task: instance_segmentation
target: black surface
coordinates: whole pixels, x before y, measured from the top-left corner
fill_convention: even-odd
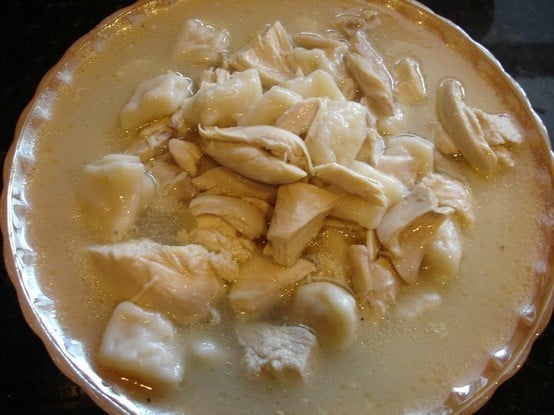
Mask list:
[[[1,92],[0,129],[2,136],[2,160],[11,141],[18,116],[31,97],[40,79],[58,60],[70,45],[112,12],[133,2],[119,0],[82,1],[68,0],[3,2],[0,14],[0,26],[4,32],[1,52],[3,61],[0,65]],[[551,132],[554,128],[554,25],[554,0],[466,0],[446,1],[436,0],[423,2],[441,14],[455,21],[492,51],[508,70],[524,87],[533,105]],[[24,321],[18,306],[15,291],[2,268],[0,295],[1,336],[0,347],[0,414],[98,414],[102,413],[80,389],[61,374],[51,361],[39,339],[33,334]],[[554,414],[554,327],[552,323],[536,342],[529,359],[517,375],[500,387],[479,415],[540,415]]]

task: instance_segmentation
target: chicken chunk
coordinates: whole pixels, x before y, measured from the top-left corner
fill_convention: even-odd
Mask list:
[[[282,326],[266,323],[249,323],[237,328],[237,340],[244,350],[241,362],[248,375],[257,377],[263,375],[281,380],[285,380],[291,377],[304,377],[308,375],[311,357],[317,345],[317,339],[309,330],[301,326]]]
[[[242,234],[251,239],[255,239],[265,234],[267,228],[265,215],[263,211],[257,207],[241,199],[229,196],[219,195],[201,194],[190,202],[189,207],[190,211],[193,216],[208,215],[215,215],[220,217],[237,229]]]
[[[451,137],[455,145],[459,148],[469,165],[486,175],[491,173],[495,170],[498,161],[495,153],[486,140],[484,132],[475,111],[464,102],[465,94],[462,84],[458,80],[452,79],[447,79],[441,83],[437,92],[437,109],[439,118],[445,130]]]
[[[264,87],[267,88],[291,79],[297,75],[297,67],[290,58],[293,48],[290,38],[286,30],[278,20],[264,33],[256,37],[250,45],[230,55],[229,60],[232,67],[241,71],[252,68],[259,72]]]
[[[192,142],[178,139],[171,139],[168,143],[169,152],[170,152],[177,165],[191,176],[193,177],[197,175],[198,171],[198,165],[199,161],[202,156],[202,153],[198,145]]]
[[[161,117],[169,115],[178,109],[186,98],[192,96],[192,80],[177,73],[167,73],[146,81],[140,84],[130,100],[123,108],[120,115],[120,122],[123,129],[130,129],[138,127],[143,124]]]
[[[391,117],[395,115],[397,108],[394,98],[393,91],[393,83],[392,78],[382,58],[372,45],[366,34],[361,31],[357,31],[351,39],[352,48],[354,52],[347,55],[347,64],[352,76],[359,86],[374,111],[381,116]]]
[[[323,224],[324,219],[336,203],[337,197],[331,193],[314,185],[299,182],[293,184],[280,186],[277,197],[275,209],[267,234],[267,238],[269,242],[263,252],[272,257],[277,263],[288,266],[296,262],[311,239],[316,235]]]
[[[185,324],[207,318],[224,291],[221,277],[232,278],[238,276],[238,265],[227,255],[210,252],[200,245],[172,246],[158,244],[150,240],[132,240],[109,245],[92,246],[88,250],[91,259],[103,280],[112,286],[117,296],[126,300],[133,298],[137,304],[156,309],[168,314],[178,322]]]
[[[207,171],[201,175],[194,178],[192,183],[200,190],[212,194],[218,194],[236,197],[237,198],[253,197],[273,203],[275,202],[277,194],[277,187],[260,183],[254,180],[250,179],[224,167],[217,167]]]
[[[410,105],[418,105],[424,102],[427,96],[425,81],[421,72],[419,63],[414,58],[401,58],[396,64],[394,68],[396,94],[401,102]]]
[[[188,233],[188,242],[201,245],[213,252],[228,252],[232,257],[234,261],[240,264],[248,260],[254,254],[256,246],[254,242],[240,233],[235,227],[220,217],[215,215],[201,215],[196,217],[197,226],[193,230]],[[229,275],[232,279],[235,275]]]
[[[419,276],[420,265],[428,246],[432,243],[439,228],[450,213],[454,210],[450,208],[439,208],[438,199],[431,190],[421,183],[415,187],[405,198],[394,205],[386,212],[380,225],[377,229],[377,235],[381,243],[391,253],[391,260],[396,270],[405,282],[412,284],[416,282]]]
[[[155,184],[152,178],[146,173],[146,169],[137,156],[118,154],[110,154],[95,162],[87,165],[83,169],[81,183],[78,193],[78,199],[86,218],[96,226],[100,226],[105,235],[110,239],[116,240],[124,237],[135,223],[140,213],[154,197]]]
[[[164,387],[175,386],[182,380],[184,372],[183,357],[184,352],[181,348],[176,334],[172,324],[167,318],[156,312],[146,310],[128,301],[119,304],[115,309],[104,332],[98,355],[99,360],[102,364],[115,370],[120,374],[127,377],[138,379],[153,387]]]
[[[268,151],[261,148],[249,145],[231,143],[227,142],[204,141],[202,148],[203,152],[207,154],[222,165],[235,172],[241,175],[262,183],[272,185],[293,183],[306,177],[308,173],[303,169],[285,161],[275,157]]]
[[[255,126],[243,126],[226,128],[210,127],[200,128],[199,131],[205,147],[213,146],[217,143],[221,142],[245,145],[256,147],[267,151],[276,158],[308,171],[311,169],[311,161],[309,153],[303,140],[296,135],[288,131],[273,126],[265,125],[257,125]]]
[[[444,207],[450,207],[455,209],[457,215],[461,220],[463,224],[470,225],[474,223],[475,219],[475,215],[473,209],[473,203],[470,186],[459,181],[451,178],[444,174],[432,173],[423,178],[421,182],[432,190],[438,198],[439,206]]]

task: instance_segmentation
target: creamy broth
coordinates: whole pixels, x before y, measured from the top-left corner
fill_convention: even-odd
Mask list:
[[[458,277],[443,284],[429,276],[413,286],[404,285],[398,298],[399,303],[413,292],[435,289],[441,294],[441,305],[409,320],[396,317],[393,309],[382,318],[362,320],[353,344],[342,350],[319,348],[308,376],[301,380],[281,383],[265,379],[247,380],[239,364],[241,351],[233,337],[233,327],[201,325],[178,328],[184,344],[209,339],[219,344],[225,355],[223,365],[209,365],[188,357],[185,361],[184,381],[174,391],[153,391],[93,363],[101,375],[156,414],[162,411],[187,414],[396,414],[440,406],[454,387],[474,382],[485,369],[492,355],[511,339],[524,308],[534,299],[538,276],[547,248],[542,214],[552,207],[552,182],[537,179],[537,171],[545,170],[544,156],[537,153],[538,132],[525,122],[514,97],[497,91],[509,88],[503,81],[493,79],[490,64],[468,60],[468,52],[452,46],[455,37],[446,39],[424,19],[419,23],[407,17],[415,13],[378,2],[367,6],[379,12],[382,23],[370,34],[388,67],[405,56],[418,58],[426,82],[428,99],[422,106],[403,106],[408,132],[431,138],[434,133],[428,121],[437,121],[435,95],[441,79],[454,76],[463,83],[469,104],[492,113],[510,113],[519,120],[526,139],[514,154],[515,167],[503,169],[486,179],[463,167],[474,196],[475,224],[462,230],[463,254]],[[154,6],[155,12],[146,12],[139,22],[133,21],[114,38],[101,40],[100,52],[88,54],[84,62],[56,96],[49,121],[38,126],[37,159],[30,183],[30,232],[34,249],[40,253],[40,280],[47,295],[55,299],[56,313],[64,330],[83,345],[87,358],[93,362],[105,327],[116,304],[121,301],[110,290],[84,253],[87,247],[97,242],[97,235],[83,223],[75,198],[83,166],[109,153],[124,151],[133,143],[133,136],[119,129],[119,114],[139,83],[171,69],[197,80],[199,69],[186,67],[173,56],[173,47],[183,22],[190,17],[229,31],[232,51],[242,46],[276,20],[281,21],[289,33],[324,30],[333,16],[366,3],[343,1],[283,1],[261,2],[243,1],[185,1],[167,6]],[[156,218],[164,224],[147,229],[148,236],[164,242],[169,236],[155,234],[161,229],[166,233],[186,225],[190,219],[186,214],[167,225],[167,218]]]

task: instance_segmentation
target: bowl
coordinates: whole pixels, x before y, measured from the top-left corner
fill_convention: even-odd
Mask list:
[[[29,197],[26,179],[35,166],[35,131],[40,130],[50,119],[50,106],[57,91],[70,85],[72,71],[102,55],[104,42],[109,43],[112,36],[131,29],[148,17],[158,13],[158,7],[140,3],[111,17],[72,47],[57,66],[44,78],[33,100],[22,115],[16,131],[16,138],[6,159],[3,206],[5,210],[3,226],[5,246],[5,259],[9,274],[16,288],[23,312],[28,323],[44,342],[49,353],[54,361],[65,374],[83,388],[102,409],[115,413],[127,413],[133,406],[132,399],[114,391],[102,378],[72,333],[65,331],[59,316],[61,312],[56,309],[56,293],[45,286],[34,264],[41,253],[34,250],[32,240],[28,235],[33,232],[26,223],[25,218],[32,206],[28,203]],[[523,364],[537,335],[544,330],[552,312],[552,289],[551,270],[551,257],[544,278],[541,292],[523,312],[515,336],[506,343],[506,348],[500,348],[484,375],[466,385],[458,385],[440,411],[458,413],[472,413],[481,407],[498,385],[508,379]],[[430,14],[425,22],[448,28],[456,42],[463,42],[469,52],[492,65],[496,74],[500,74],[539,135],[545,141],[539,144],[544,152],[550,152],[546,131],[534,113],[522,91],[505,73],[496,61],[483,49],[458,32],[458,29]],[[413,13],[425,16],[428,11],[409,3],[406,7]],[[552,175],[552,160],[549,154],[545,162],[550,164],[547,170],[551,181]],[[399,7],[399,3],[391,2],[393,6]],[[91,325],[92,318],[86,322]]]

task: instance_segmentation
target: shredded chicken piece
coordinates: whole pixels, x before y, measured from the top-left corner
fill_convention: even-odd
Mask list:
[[[497,163],[497,157],[485,138],[485,134],[475,111],[464,102],[465,94],[462,84],[458,81],[454,79],[447,79],[441,83],[437,92],[437,109],[440,120],[445,130],[451,137],[455,145],[459,148],[467,162],[474,168],[486,175],[492,173],[496,167]]]
[[[237,263],[243,263],[252,257],[255,251],[256,245],[252,240],[240,234],[238,230],[224,219],[215,215],[200,215],[196,217],[196,226],[188,235],[187,243],[199,244],[205,247],[212,252],[228,252]]]
[[[168,143],[168,148],[176,164],[191,176],[196,176],[198,172],[198,165],[199,161],[202,156],[202,153],[198,145],[192,142],[186,141],[179,139],[171,139]]]
[[[260,75],[264,87],[268,88],[297,76],[297,66],[291,59],[291,55],[293,48],[289,35],[281,23],[277,21],[263,34],[258,36],[245,48],[231,54],[229,58],[229,62],[232,67],[238,70],[255,69]]]
[[[145,163],[149,160],[161,154],[167,147],[169,140],[175,136],[176,132],[173,128],[169,126],[165,120],[164,121],[156,122],[141,129],[139,135],[141,141],[132,147],[128,152],[131,154],[137,155],[142,163]]]
[[[280,186],[273,216],[266,236],[269,242],[263,252],[272,257],[277,263],[289,266],[296,262],[307,245],[322,227],[324,219],[336,203],[337,197],[331,193],[314,185],[299,182]]]
[[[279,326],[267,323],[249,323],[237,328],[237,337],[239,344],[245,349],[241,362],[248,375],[253,376],[263,375],[280,380],[285,380],[290,377],[304,377],[308,375],[310,359],[317,345],[317,339],[309,330],[301,326]]]
[[[266,233],[267,226],[264,212],[255,206],[241,199],[229,196],[206,194],[203,193],[190,202],[189,207],[190,211],[193,216],[208,215],[214,215],[219,216],[236,228],[242,234],[251,239],[255,239],[260,237]]]
[[[222,142],[252,146],[268,151],[275,157],[281,160],[306,170],[310,170],[311,166],[311,161],[309,153],[303,140],[296,135],[286,130],[267,125],[258,125],[254,126],[234,127],[227,128],[207,127],[198,129],[205,143],[205,147],[214,146],[208,140],[215,142]]]
[[[425,82],[418,62],[412,58],[401,58],[396,64],[394,68],[395,82],[395,90],[400,102],[410,105],[418,105],[423,103],[427,97],[427,92]]]
[[[397,107],[394,101],[392,78],[382,58],[374,48],[364,32],[358,31],[351,39],[353,53],[346,54],[348,67],[352,75],[374,111],[381,116],[392,117],[397,111]]]
[[[131,240],[109,245],[92,246],[87,251],[102,278],[114,287],[114,291],[120,298],[129,299],[134,297],[137,304],[152,307],[168,314],[178,322],[186,324],[207,318],[225,290],[220,277],[238,276],[238,265],[227,255],[209,252],[203,246],[191,244],[184,246],[171,246],[159,244],[149,240]]]
[[[443,174],[431,173],[423,178],[421,182],[430,188],[436,194],[440,207],[449,207],[454,208],[464,224],[471,225],[475,220],[475,216],[473,210],[471,191],[468,185],[453,179]]]
[[[242,198],[251,197],[261,199],[271,203],[275,202],[277,195],[277,187],[275,186],[264,184],[248,178],[224,167],[215,167],[196,177],[192,180],[194,185],[200,190],[212,194],[217,194],[231,196],[238,198]]]
[[[385,214],[381,223],[377,229],[377,235],[381,244],[391,253],[391,261],[400,276],[408,283],[414,283],[418,280],[421,261],[427,248],[432,242],[439,227],[454,209],[448,208],[439,208],[437,196],[425,185],[419,184],[402,200],[393,205]]]
[[[322,179],[352,194],[357,195],[373,203],[378,206],[387,206],[387,200],[381,183],[374,179],[358,173],[353,170],[336,163],[327,163],[314,167],[312,172],[314,176]]]

